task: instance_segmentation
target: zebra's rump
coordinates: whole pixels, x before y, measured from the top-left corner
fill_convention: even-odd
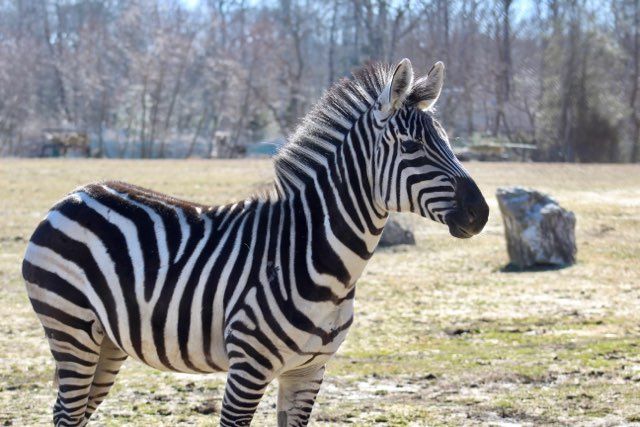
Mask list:
[[[63,304],[65,310],[80,319],[87,319],[87,310],[93,313],[100,330],[107,334],[116,345],[133,357],[160,369],[188,372],[210,372],[224,369],[225,359],[222,343],[215,343],[212,337],[223,335],[213,329],[213,314],[215,284],[208,283],[202,273],[216,239],[211,230],[212,223],[203,212],[207,208],[119,182],[88,185],[73,192],[53,207],[31,237],[23,264],[23,275],[28,284],[30,298],[38,304]]]

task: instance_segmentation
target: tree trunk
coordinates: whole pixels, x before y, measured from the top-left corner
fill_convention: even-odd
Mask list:
[[[496,77],[496,109],[492,132],[493,136],[497,136],[500,130],[501,122],[506,134],[510,139],[510,132],[506,117],[505,109],[510,97],[511,75],[512,66],[511,61],[510,24],[510,11],[512,0],[501,0],[501,5],[500,16],[496,18],[495,29],[496,39],[498,46],[498,69]]]
[[[629,102],[631,114],[632,128],[632,143],[631,162],[640,162],[640,115],[637,109],[637,104],[638,90],[640,74],[640,0],[634,0],[633,19],[634,24],[633,29],[633,63],[632,84]]]
[[[338,5],[338,0],[333,0],[333,6],[329,38],[328,65],[328,84],[330,85],[334,83],[336,76],[335,68],[336,68],[335,62],[336,50],[336,42],[335,40],[337,23]]]
[[[562,94],[560,122],[560,133],[563,150],[563,161],[572,162],[575,160],[575,152],[573,148],[573,135],[572,128],[575,115],[574,101],[576,96],[576,76],[578,72],[578,65],[577,61],[580,35],[580,29],[576,1],[572,0],[570,7],[569,40],[562,86]]]
[[[143,79],[143,89],[141,97],[141,118],[140,135],[139,137],[141,146],[140,155],[141,158],[147,158],[146,141],[146,103],[147,81],[147,76],[145,75]]]

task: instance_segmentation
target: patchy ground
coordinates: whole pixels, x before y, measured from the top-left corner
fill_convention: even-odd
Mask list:
[[[640,166],[507,164],[471,163],[468,167],[488,198],[492,211],[486,230],[478,237],[464,241],[451,238],[444,227],[417,217],[407,218],[416,223],[418,246],[378,251],[358,285],[355,322],[344,346],[331,362],[314,412],[312,425],[599,425],[640,424]],[[116,178],[205,203],[224,203],[241,197],[271,178],[270,161],[106,161],[63,160],[1,161],[0,171],[0,424],[17,425],[49,424],[54,392],[52,387],[53,365],[40,326],[30,309],[18,268],[29,235],[46,210],[59,198],[78,185],[97,179]],[[223,375],[201,376],[164,373],[127,361],[110,396],[97,412],[94,425],[216,425],[224,383]],[[549,192],[577,215],[578,265],[562,270],[520,273],[502,272],[507,260],[502,225],[494,195],[496,186],[522,184]],[[275,387],[271,388],[259,409],[255,425],[275,425]]]

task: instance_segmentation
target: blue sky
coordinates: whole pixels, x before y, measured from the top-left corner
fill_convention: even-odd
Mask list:
[[[188,9],[189,8],[193,8],[197,6],[200,0],[182,0],[182,1]]]

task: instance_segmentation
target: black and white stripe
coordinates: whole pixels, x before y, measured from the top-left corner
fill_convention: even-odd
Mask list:
[[[43,325],[57,366],[58,397],[54,409],[55,425],[84,425],[108,392],[123,361],[130,356],[158,369],[197,373],[228,371],[220,425],[248,425],[269,382],[279,380],[278,424],[283,426],[306,425],[323,377],[325,363],[336,352],[352,322],[355,285],[378,242],[389,211],[411,211],[450,225],[447,218],[457,218],[457,226],[474,235],[472,220],[463,225],[458,181],[470,179],[453,155],[443,132],[426,110],[436,99],[415,99],[414,92],[440,94],[442,68],[414,84],[410,63],[404,59],[393,72],[385,66],[370,67],[357,72],[353,80],[340,82],[327,93],[276,158],[276,176],[273,187],[264,193],[231,205],[215,207],[194,204],[125,183],[107,182],[87,185],[72,192],[53,207],[31,237],[22,266],[31,303]]]

